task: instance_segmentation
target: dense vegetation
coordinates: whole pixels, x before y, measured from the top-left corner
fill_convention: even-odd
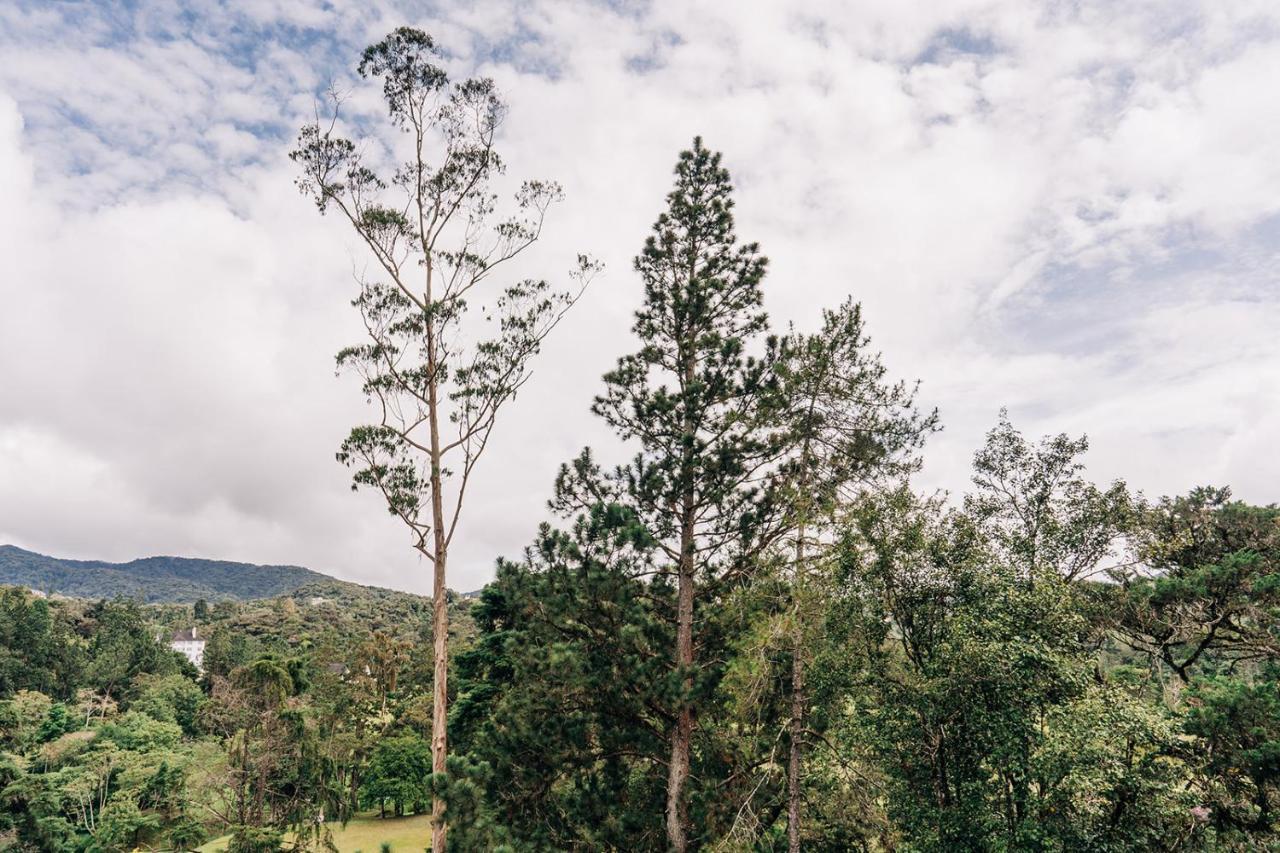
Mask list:
[[[1280,849],[1280,508],[1237,502],[1226,488],[1193,488],[1184,495],[1150,500],[1121,482],[1094,484],[1084,470],[1085,438],[1022,436],[1003,412],[973,457],[972,485],[964,495],[919,495],[911,485],[939,416],[917,406],[914,384],[894,382],[867,338],[856,301],[831,308],[816,331],[775,334],[763,309],[767,264],[759,246],[736,236],[731,179],[719,156],[697,140],[677,161],[674,187],[634,265],[644,288],[634,327],[636,346],[607,373],[592,408],[627,448],[609,462],[587,448],[564,466],[550,492],[556,522],[542,525],[520,560],[504,560],[477,600],[421,598],[328,581],[261,601],[156,605],[37,597],[18,587],[0,592],[0,850],[185,849],[225,834],[234,853],[328,846],[335,823],[433,813],[435,843],[457,850],[636,850],[1091,851]],[[412,484],[411,518],[425,536],[437,530],[416,513],[420,476],[395,441],[378,445],[361,471],[369,483]],[[164,645],[165,631],[196,624],[208,640],[201,674]],[[396,211],[370,207],[359,221],[393,245],[414,227]],[[375,178],[355,167],[323,173],[333,194]],[[398,173],[420,195],[451,187],[457,170],[421,185],[422,169]],[[397,55],[402,73],[433,81],[434,67],[412,52]],[[448,699],[448,765],[440,770],[442,701]],[[422,321],[392,315],[395,331],[410,340]],[[398,30],[403,45],[430,45],[424,34]],[[435,654],[447,648],[447,692]],[[394,346],[365,353],[395,362]],[[389,97],[408,92],[387,77]]]
[[[799,767],[801,845],[816,850],[1242,850],[1275,848],[1280,746],[1279,647],[1280,509],[1233,502],[1226,490],[1198,489],[1182,497],[1145,502],[1120,485],[1092,487],[1077,464],[1085,445],[1059,437],[1032,444],[1001,422],[976,458],[974,490],[959,504],[919,498],[900,485],[864,491],[841,506],[834,535],[813,540],[802,593],[785,554],[700,607],[696,689],[686,692],[670,655],[676,588],[644,569],[653,542],[620,505],[602,506],[560,531],[546,526],[524,560],[504,564],[476,603],[455,599],[454,755],[448,778],[431,774],[430,741],[432,666],[429,603],[413,596],[341,586],[258,602],[173,605],[39,598],[18,587],[0,591],[0,846],[34,850],[186,849],[229,832],[239,851],[322,843],[330,828],[356,814],[424,814],[434,792],[450,804],[453,849],[664,849],[668,738],[682,704],[693,708],[698,723],[690,742],[689,845],[709,849],[771,849],[787,845],[789,774]],[[209,638],[203,675],[156,639],[172,627],[195,624]],[[796,656],[806,659],[803,726],[793,727]],[[795,737],[803,761],[787,760]]]
[[[395,778],[394,746],[418,743],[430,722],[430,602],[416,596],[335,583],[268,600],[145,606],[131,599],[97,601],[38,597],[17,586],[0,589],[0,849],[130,849],[137,844],[189,849],[211,837],[234,831],[239,845],[273,846],[289,827],[315,835],[317,815],[340,820],[384,797],[389,811],[403,812],[409,787]],[[167,646],[170,630],[194,625],[207,641],[202,674]],[[451,599],[458,639],[465,642],[472,632],[462,599]],[[412,781],[420,790],[430,779],[430,762]]]
[[[328,576],[296,566],[269,566],[223,561],[161,556],[138,559],[125,563],[68,560],[46,556],[9,545],[0,545],[0,584],[19,585],[44,592],[91,599],[121,597],[135,598],[147,602],[194,602],[200,599],[214,601],[226,599],[245,600],[272,597],[291,593],[307,584],[333,582]]]

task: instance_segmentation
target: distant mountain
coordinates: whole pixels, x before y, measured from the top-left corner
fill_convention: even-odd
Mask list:
[[[24,550],[10,545],[0,545],[0,584],[21,585],[48,593],[56,593],[70,597],[95,599],[123,596],[151,603],[190,603],[202,598],[212,602],[225,599],[244,600],[273,597],[293,592],[304,586],[321,582],[342,583],[326,575],[296,566],[265,565],[165,556],[143,558],[124,563],[59,559]]]

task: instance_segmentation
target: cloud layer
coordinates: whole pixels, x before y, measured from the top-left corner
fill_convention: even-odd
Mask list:
[[[921,378],[923,402],[940,407],[947,430],[931,444],[921,485],[963,489],[970,455],[1002,405],[1027,432],[1088,432],[1096,478],[1124,477],[1153,495],[1223,482],[1255,502],[1277,499],[1280,421],[1280,158],[1280,16],[1272,3],[1010,2],[603,3],[478,1],[422,12],[366,3],[130,4],[7,4],[0,15],[0,405],[0,539],[61,555],[125,559],[157,552],[300,564],[356,580],[425,591],[428,572],[372,495],[353,495],[332,451],[365,410],[351,379],[334,379],[331,355],[360,334],[348,302],[358,247],[296,195],[286,150],[329,80],[351,89],[354,118],[378,116],[376,93],[350,79],[359,48],[401,22],[425,27],[447,47],[454,72],[493,75],[513,103],[502,143],[513,174],[557,177],[568,191],[529,270],[556,276],[579,250],[599,255],[610,268],[552,340],[536,376],[497,435],[460,533],[452,586],[473,589],[489,577],[494,556],[517,553],[539,521],[556,467],[585,443],[608,444],[586,410],[602,374],[629,345],[627,329],[640,292],[629,265],[661,205],[676,152],[698,133],[724,152],[739,189],[739,234],[760,241],[773,262],[765,297],[776,323],[813,324],[819,310],[852,294],[864,303],[873,336],[895,375]]]

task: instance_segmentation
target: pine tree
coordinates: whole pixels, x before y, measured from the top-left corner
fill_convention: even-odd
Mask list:
[[[706,149],[699,137],[679,158],[667,210],[659,216],[634,266],[644,285],[644,299],[633,328],[642,345],[605,376],[606,389],[592,407],[624,440],[638,442],[640,450],[630,463],[605,476],[585,457],[560,475],[555,506],[565,512],[581,511],[608,499],[628,506],[647,528],[656,546],[655,573],[675,580],[673,665],[676,679],[666,798],[666,830],[669,847],[680,852],[688,848],[689,813],[686,789],[690,773],[690,751],[697,720],[698,675],[704,663],[699,659],[698,612],[719,589],[750,574],[753,556],[767,543],[771,531],[769,490],[762,485],[776,447],[762,421],[771,387],[771,372],[764,360],[748,356],[749,347],[762,341],[767,325],[760,286],[768,263],[755,243],[739,244],[734,229],[732,186],[719,154]]]
[[[493,849],[503,843],[520,850],[664,849],[662,813],[665,783],[667,696],[671,626],[657,612],[671,608],[672,590],[664,584],[648,584],[640,577],[647,562],[648,536],[623,507],[612,506],[578,518],[568,531],[544,526],[520,563],[500,561],[497,579],[485,588],[473,611],[480,637],[457,658],[455,677],[460,692],[451,712],[451,737],[474,769],[475,784],[483,790],[477,814],[457,822],[450,839],[468,849]],[[452,796],[449,810],[466,808]]]

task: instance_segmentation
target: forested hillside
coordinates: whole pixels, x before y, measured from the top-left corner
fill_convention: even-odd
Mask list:
[[[325,575],[297,566],[259,565],[225,561],[161,556],[138,559],[125,563],[70,560],[46,556],[9,545],[0,545],[0,584],[20,585],[43,592],[81,598],[130,597],[146,602],[183,602],[257,599],[292,593],[305,585],[341,583]]]
[[[278,819],[307,824],[317,811],[342,820],[367,801],[365,791],[391,772],[368,768],[382,740],[393,735],[403,742],[430,720],[430,601],[411,595],[344,584],[314,584],[288,596],[246,603],[230,601],[193,605],[143,605],[131,599],[96,601],[38,598],[19,587],[0,587],[0,849],[121,850],[140,844],[189,849],[236,826],[259,826],[267,838]],[[207,642],[202,673],[166,645],[170,630],[195,626]],[[466,609],[451,598],[458,641],[466,642],[473,630]]]

